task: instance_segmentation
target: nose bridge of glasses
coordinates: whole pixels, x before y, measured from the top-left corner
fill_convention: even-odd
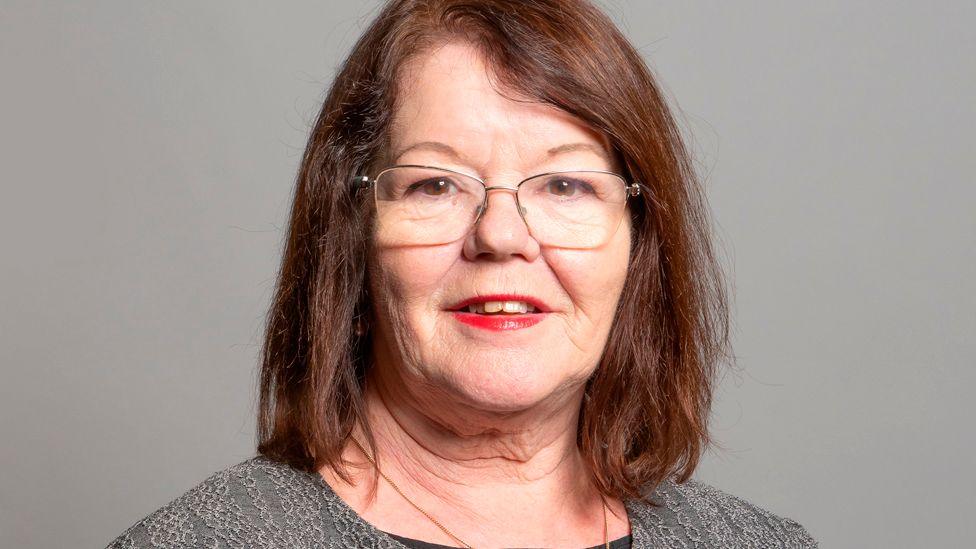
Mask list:
[[[525,208],[519,203],[518,196],[519,187],[491,186],[485,186],[484,188],[485,194],[483,202],[478,208],[477,215],[475,221],[477,223],[488,208],[489,191],[496,190],[506,190],[512,192],[520,216],[524,222]]]

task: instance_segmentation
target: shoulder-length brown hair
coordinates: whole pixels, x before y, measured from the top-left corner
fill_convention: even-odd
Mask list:
[[[277,286],[267,320],[260,387],[258,452],[311,473],[327,464],[346,477],[341,452],[354,425],[363,427],[371,453],[376,449],[364,411],[363,383],[369,363],[369,334],[357,338],[352,323],[370,310],[365,281],[372,220],[372,204],[350,189],[350,178],[381,165],[397,95],[397,77],[405,62],[448,40],[463,40],[477,47],[500,86],[572,114],[608,136],[626,179],[641,182],[643,191],[631,205],[632,247],[628,274],[602,361],[588,383],[578,426],[578,445],[602,492],[612,497],[636,497],[674,474],[681,483],[691,476],[704,449],[712,443],[707,430],[717,365],[727,354],[729,328],[727,294],[713,250],[707,208],[690,157],[661,92],[640,55],[601,11],[585,0],[394,0],[383,7],[342,64],[313,128],[300,167]]]

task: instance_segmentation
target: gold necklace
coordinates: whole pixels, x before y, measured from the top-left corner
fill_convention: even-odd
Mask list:
[[[464,547],[469,549],[473,549],[472,546],[461,540],[451,532],[432,516],[408,498],[390,478],[381,471],[372,457],[367,453],[363,447],[355,437],[350,437],[360,450],[366,457],[376,470],[379,475],[402,497],[412,506],[426,517],[448,536]],[[601,500],[603,504],[603,530],[605,541],[605,549],[610,549],[607,518],[607,504],[602,494],[600,494]]]

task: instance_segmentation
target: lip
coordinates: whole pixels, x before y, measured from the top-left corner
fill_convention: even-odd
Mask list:
[[[494,331],[504,331],[524,329],[535,325],[545,319],[548,313],[529,313],[488,315],[459,311],[451,311],[452,316],[461,323],[477,328]]]
[[[490,294],[467,298],[455,304],[448,309],[456,320],[469,326],[492,331],[504,331],[524,329],[539,323],[546,317],[551,310],[546,303],[534,297],[521,294]],[[467,307],[472,304],[484,303],[489,301],[520,301],[532,305],[537,311],[530,313],[504,313],[496,315],[485,315],[466,311]]]
[[[455,312],[463,311],[468,305],[493,301],[521,301],[533,306],[537,313],[547,313],[551,311],[548,305],[536,297],[519,294],[491,294],[487,295],[473,296],[465,299],[449,307],[448,310]]]

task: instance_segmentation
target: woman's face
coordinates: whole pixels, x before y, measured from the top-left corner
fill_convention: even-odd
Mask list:
[[[577,396],[601,357],[626,274],[630,248],[630,219],[626,214],[606,245],[593,249],[550,248],[534,240],[516,209],[514,192],[497,190],[488,192],[487,209],[468,234],[455,242],[425,246],[378,245],[370,262],[370,290],[375,311],[374,350],[379,375],[431,403],[446,398],[480,410],[508,412],[527,409],[538,404]],[[550,106],[510,101],[493,90],[478,52],[465,44],[449,44],[415,60],[402,75],[402,90],[391,138],[391,164],[435,165],[481,177],[488,185],[513,187],[526,177],[548,171],[583,169],[617,171],[609,157],[607,141],[571,116]],[[547,305],[540,322],[520,329],[488,329],[460,321],[452,307],[468,298],[495,294],[528,295]],[[415,144],[430,141],[443,143],[456,150],[458,158],[432,148],[415,148],[397,157],[396,153]],[[581,148],[549,157],[549,149],[573,143],[593,144],[598,152]]]

